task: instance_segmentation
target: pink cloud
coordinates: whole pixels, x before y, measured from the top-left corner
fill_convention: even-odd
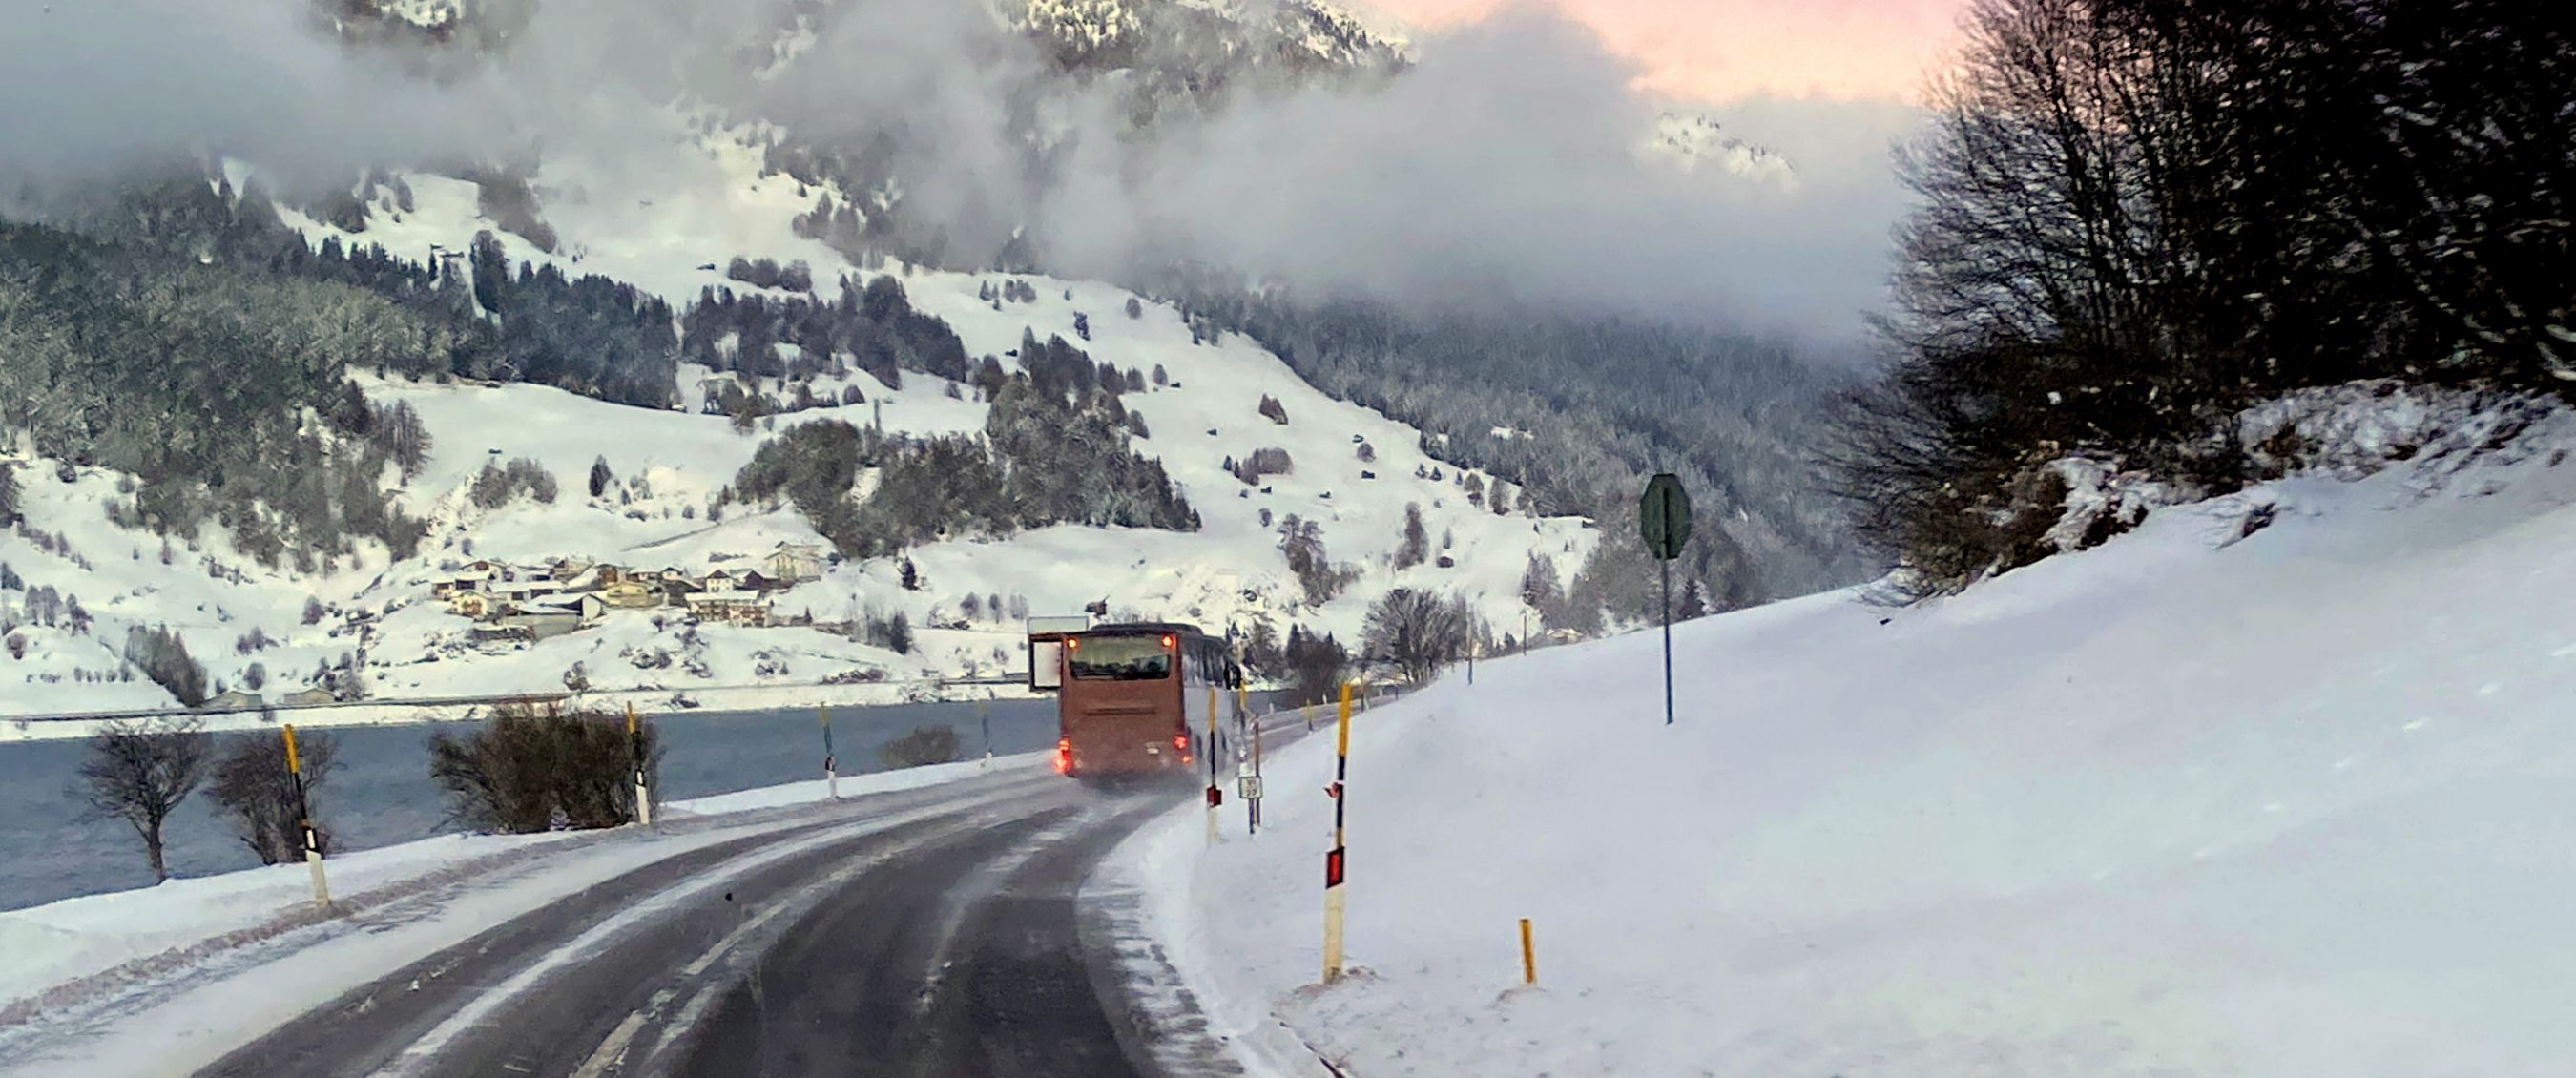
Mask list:
[[[1757,95],[1912,98],[1953,39],[1955,23],[1967,0],[1521,0],[1548,4],[1595,29],[1613,49],[1640,65],[1642,86],[1677,96],[1721,100]],[[1428,29],[1481,18],[1512,0],[1374,0],[1375,7]]]

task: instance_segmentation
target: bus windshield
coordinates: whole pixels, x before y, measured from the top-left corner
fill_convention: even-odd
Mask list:
[[[1172,655],[1157,636],[1100,636],[1077,638],[1068,642],[1067,665],[1071,677],[1078,680],[1149,681],[1168,679],[1171,673]]]

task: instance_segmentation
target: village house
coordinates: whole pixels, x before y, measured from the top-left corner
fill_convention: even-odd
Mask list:
[[[720,569],[711,572],[699,581],[700,590],[711,592],[718,592],[736,590],[756,592],[769,592],[786,590],[791,584],[768,576],[757,570]]]
[[[769,616],[769,602],[761,593],[748,590],[725,590],[709,589],[689,596],[686,601],[691,614],[705,620],[720,620],[737,625],[766,626]]]
[[[824,566],[824,558],[821,548],[814,544],[794,544],[782,542],[764,561],[769,576],[779,581],[796,582],[820,579]]]
[[[632,577],[625,577],[604,586],[597,594],[600,601],[610,608],[627,609],[644,609],[665,605],[667,594],[661,582]]]
[[[582,593],[539,602],[532,608],[540,612],[555,611],[568,611],[578,616],[584,625],[593,624],[604,618],[607,607],[602,597],[596,593]]]
[[[459,592],[479,590],[490,581],[507,578],[507,568],[484,559],[463,567],[450,576],[433,582],[431,588],[432,598],[446,599]]]
[[[452,613],[479,621],[490,615],[492,607],[492,597],[483,591],[475,590],[454,591],[448,597]]]
[[[562,582],[546,578],[498,582],[488,585],[485,590],[491,597],[504,603],[519,605],[531,602],[549,596],[560,594],[567,590]]]

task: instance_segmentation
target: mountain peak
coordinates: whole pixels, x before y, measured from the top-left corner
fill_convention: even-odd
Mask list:
[[[1641,156],[1666,162],[1688,173],[1710,168],[1785,190],[1794,190],[1800,182],[1794,162],[1770,148],[1735,137],[1718,120],[1702,114],[1667,109],[1659,118],[1654,133],[1641,149]]]

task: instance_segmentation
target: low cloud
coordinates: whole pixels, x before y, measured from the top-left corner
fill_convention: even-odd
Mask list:
[[[966,231],[1029,221],[1044,249],[1074,273],[1123,277],[1141,261],[1183,256],[1309,289],[1429,304],[1465,301],[1532,304],[1840,338],[1858,337],[1860,312],[1880,302],[1889,227],[1903,206],[1887,158],[1912,116],[1898,104],[1754,100],[1711,110],[1741,138],[1776,148],[1797,163],[1793,192],[1704,168],[1691,174],[1640,159],[1635,152],[1663,105],[1633,93],[1637,72],[1584,29],[1537,8],[1516,8],[1421,41],[1419,65],[1379,87],[1240,96],[1210,115],[1168,118],[1144,138],[1128,130],[1116,81],[1070,88],[972,0],[848,0],[823,10],[809,47],[787,64],[773,51],[789,16],[728,0],[547,0],[509,51],[470,62],[387,48],[351,49],[315,27],[302,0],[210,4],[169,0],[0,0],[11,33],[0,44],[0,144],[14,185],[73,187],[185,153],[224,152],[291,175],[345,175],[359,165],[497,156],[529,148],[594,156],[644,153],[662,109],[693,98],[780,119],[808,135],[860,142],[883,131],[901,144],[909,214]],[[1045,131],[1049,166],[1032,168],[1026,134]]]

